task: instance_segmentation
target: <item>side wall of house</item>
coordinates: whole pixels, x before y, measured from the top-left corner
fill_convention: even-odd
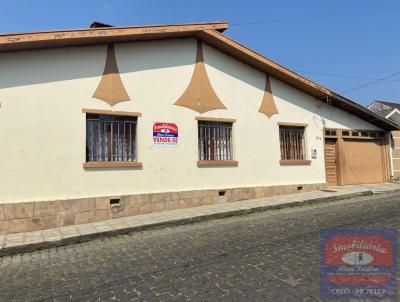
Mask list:
[[[399,180],[400,178],[400,131],[392,131],[391,134],[391,150],[392,170],[391,168],[392,175],[395,180]]]
[[[0,203],[11,203],[164,192],[285,185],[325,183],[323,136],[323,128],[377,129],[376,127],[349,114],[334,108],[271,77],[271,88],[279,114],[269,117],[258,111],[263,95],[266,75],[204,44],[204,58],[208,75],[216,93],[227,108],[200,114],[190,109],[174,105],[175,101],[181,96],[190,81],[194,67],[196,44],[195,40],[178,40],[119,44],[115,46],[116,57],[123,82],[131,100],[113,106],[92,97],[102,74],[106,57],[106,46],[81,47],[0,54]],[[85,169],[81,166],[85,161],[85,116],[81,108],[142,112],[138,120],[138,160],[143,163],[143,168],[117,168]],[[239,163],[237,167],[198,167],[197,130],[196,116],[237,119],[234,125],[234,146],[235,158]],[[312,162],[308,165],[280,166],[279,127],[278,122],[306,123],[306,151]],[[152,126],[154,122],[175,122],[179,128],[179,146],[166,148],[153,145]],[[317,149],[317,158],[311,159],[311,149]]]

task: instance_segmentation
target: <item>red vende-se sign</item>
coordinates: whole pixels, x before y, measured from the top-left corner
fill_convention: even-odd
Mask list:
[[[178,146],[179,132],[178,126],[175,123],[155,122],[153,125],[153,142],[155,145],[174,146]]]

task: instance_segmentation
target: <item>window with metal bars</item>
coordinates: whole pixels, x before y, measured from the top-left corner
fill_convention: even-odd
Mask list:
[[[220,122],[202,121],[198,121],[198,140],[199,160],[233,160],[233,154],[232,133],[233,123],[229,122]]]
[[[137,117],[127,116],[99,115],[97,114],[86,114],[86,162],[131,162],[137,160],[136,153],[136,133]]]
[[[305,141],[304,137],[305,129],[304,127],[294,126],[280,126],[279,128],[280,136],[280,140],[281,160],[306,160],[305,147]]]

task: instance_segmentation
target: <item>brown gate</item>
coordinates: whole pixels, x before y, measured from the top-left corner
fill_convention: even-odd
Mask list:
[[[337,178],[336,157],[336,140],[338,139],[330,138],[326,138],[325,141],[324,149],[325,157],[325,162],[326,180],[328,185],[331,186],[336,186],[337,184]]]
[[[342,156],[344,169],[342,173],[343,184],[350,184],[379,183],[385,181],[384,172],[382,148],[382,140],[371,140],[349,139],[344,139],[343,144]]]
[[[390,171],[389,152],[385,132],[369,130],[325,129],[325,142],[324,146],[325,152],[325,162],[326,180],[328,185],[347,185],[356,184],[379,183],[389,180]]]

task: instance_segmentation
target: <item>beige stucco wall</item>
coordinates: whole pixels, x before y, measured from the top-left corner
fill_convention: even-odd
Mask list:
[[[190,109],[173,105],[185,89],[190,80],[194,66],[195,54],[195,40],[177,40],[116,45],[115,50],[122,79],[132,101],[117,104],[112,108],[106,103],[91,97],[100,79],[106,56],[106,46],[87,47],[0,54],[0,202],[34,201],[156,192],[304,183],[325,183],[322,131],[323,127],[366,129],[377,128],[355,117],[331,107],[273,78],[271,84],[279,114],[269,118],[258,111],[262,98],[265,78],[262,73],[208,46],[204,46],[204,55],[210,80],[217,94],[228,110],[215,110],[202,115],[208,117],[235,118],[234,133],[235,159],[239,161],[239,167],[197,167],[197,123],[194,116],[201,116]],[[81,112],[84,108],[142,112],[143,116],[138,119],[138,160],[143,162],[143,168],[113,168],[84,170],[82,164],[85,160],[85,115]],[[310,166],[280,166],[279,134],[277,125],[278,121],[307,123],[307,151],[310,156],[310,149],[317,149],[317,157]],[[152,125],[155,121],[176,123],[179,128],[179,147],[157,147],[152,145]]]

